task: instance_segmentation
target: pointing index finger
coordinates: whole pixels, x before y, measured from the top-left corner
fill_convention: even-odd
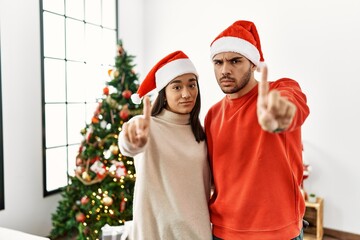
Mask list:
[[[145,96],[144,98],[143,113],[145,120],[150,120],[151,110],[150,100],[148,96]]]
[[[266,65],[262,68],[262,72],[261,81],[259,83],[258,94],[259,100],[261,104],[265,104],[265,100],[269,90],[269,85],[267,81],[268,70]]]

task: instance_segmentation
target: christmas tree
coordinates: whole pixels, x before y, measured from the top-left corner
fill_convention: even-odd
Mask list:
[[[51,239],[65,236],[69,239],[89,239],[93,240],[101,238],[101,228],[106,224],[113,226],[123,225],[127,221],[132,219],[132,208],[133,190],[136,176],[133,159],[122,155],[118,147],[118,136],[123,124],[133,116],[141,114],[143,106],[132,103],[130,96],[137,91],[139,84],[137,75],[133,69],[134,56],[128,54],[123,48],[122,40],[118,40],[117,53],[115,60],[115,67],[108,70],[109,80],[103,90],[103,98],[98,100],[98,106],[90,122],[80,131],[84,138],[80,145],[78,153],[74,160],[76,160],[76,167],[74,176],[69,176],[69,184],[63,188],[61,194],[62,198],[59,202],[56,212],[52,216],[52,222]]]

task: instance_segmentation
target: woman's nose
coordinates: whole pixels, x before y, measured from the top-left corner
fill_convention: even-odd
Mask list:
[[[184,88],[182,92],[182,98],[189,98],[191,96],[190,91],[186,88]]]

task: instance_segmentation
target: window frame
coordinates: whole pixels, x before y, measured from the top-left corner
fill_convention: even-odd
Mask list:
[[[44,33],[44,12],[49,12],[43,8],[43,0],[39,0],[40,4],[40,33],[41,55],[41,87],[42,109],[42,148],[43,170],[43,196],[45,197],[61,192],[62,187],[52,190],[47,190],[47,161],[46,150],[54,147],[47,148],[46,143],[46,107],[47,103],[45,97],[45,59],[53,59],[50,57],[45,56]],[[100,27],[103,31],[103,29],[114,30],[115,35],[114,48],[118,40],[118,13],[119,15],[118,6],[118,0],[114,0],[115,6],[115,29],[111,29],[102,25],[102,22],[99,26],[90,22],[86,22],[85,15],[84,17],[83,24],[94,25]],[[68,149],[72,146],[80,145],[80,143],[71,144],[70,145],[67,138],[65,148],[66,146],[67,157],[66,162],[69,158],[68,153],[69,153]],[[65,20],[64,25],[64,29],[66,33],[67,26],[66,19],[74,19],[73,17],[67,16],[65,12],[64,15],[58,15],[63,16]],[[68,110],[69,103],[65,99],[66,113],[64,114],[68,115]],[[69,170],[69,165],[67,164],[66,170],[67,178],[67,182],[69,182],[69,178],[68,174]],[[85,5],[87,0],[83,0],[83,6],[85,12]],[[65,64],[69,61],[66,57],[66,53],[64,59]],[[66,123],[66,133],[68,132],[68,124]],[[100,0],[102,7],[105,0]],[[67,0],[63,0],[65,8],[66,1]],[[68,122],[68,116],[66,116],[66,122]],[[66,41],[64,45],[66,51]],[[88,102],[84,102],[85,107]],[[96,100],[96,96],[94,96],[94,101]],[[65,76],[67,70],[65,68]],[[73,160],[75,163],[75,155]],[[114,56],[114,62],[115,60],[115,54]],[[66,34],[64,36],[66,39]],[[101,90],[99,88],[99,93]]]

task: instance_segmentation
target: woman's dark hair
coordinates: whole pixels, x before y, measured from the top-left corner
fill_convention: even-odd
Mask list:
[[[205,140],[205,133],[203,128],[200,122],[199,117],[201,105],[200,89],[198,93],[194,107],[190,113],[190,123],[192,130],[193,133],[197,142],[199,142]],[[165,90],[165,86],[158,94],[157,98],[156,99],[153,104],[152,108],[151,115],[154,116],[158,115],[164,109],[166,105],[165,98],[166,100]],[[198,82],[196,81],[197,86],[199,90],[199,87]]]

